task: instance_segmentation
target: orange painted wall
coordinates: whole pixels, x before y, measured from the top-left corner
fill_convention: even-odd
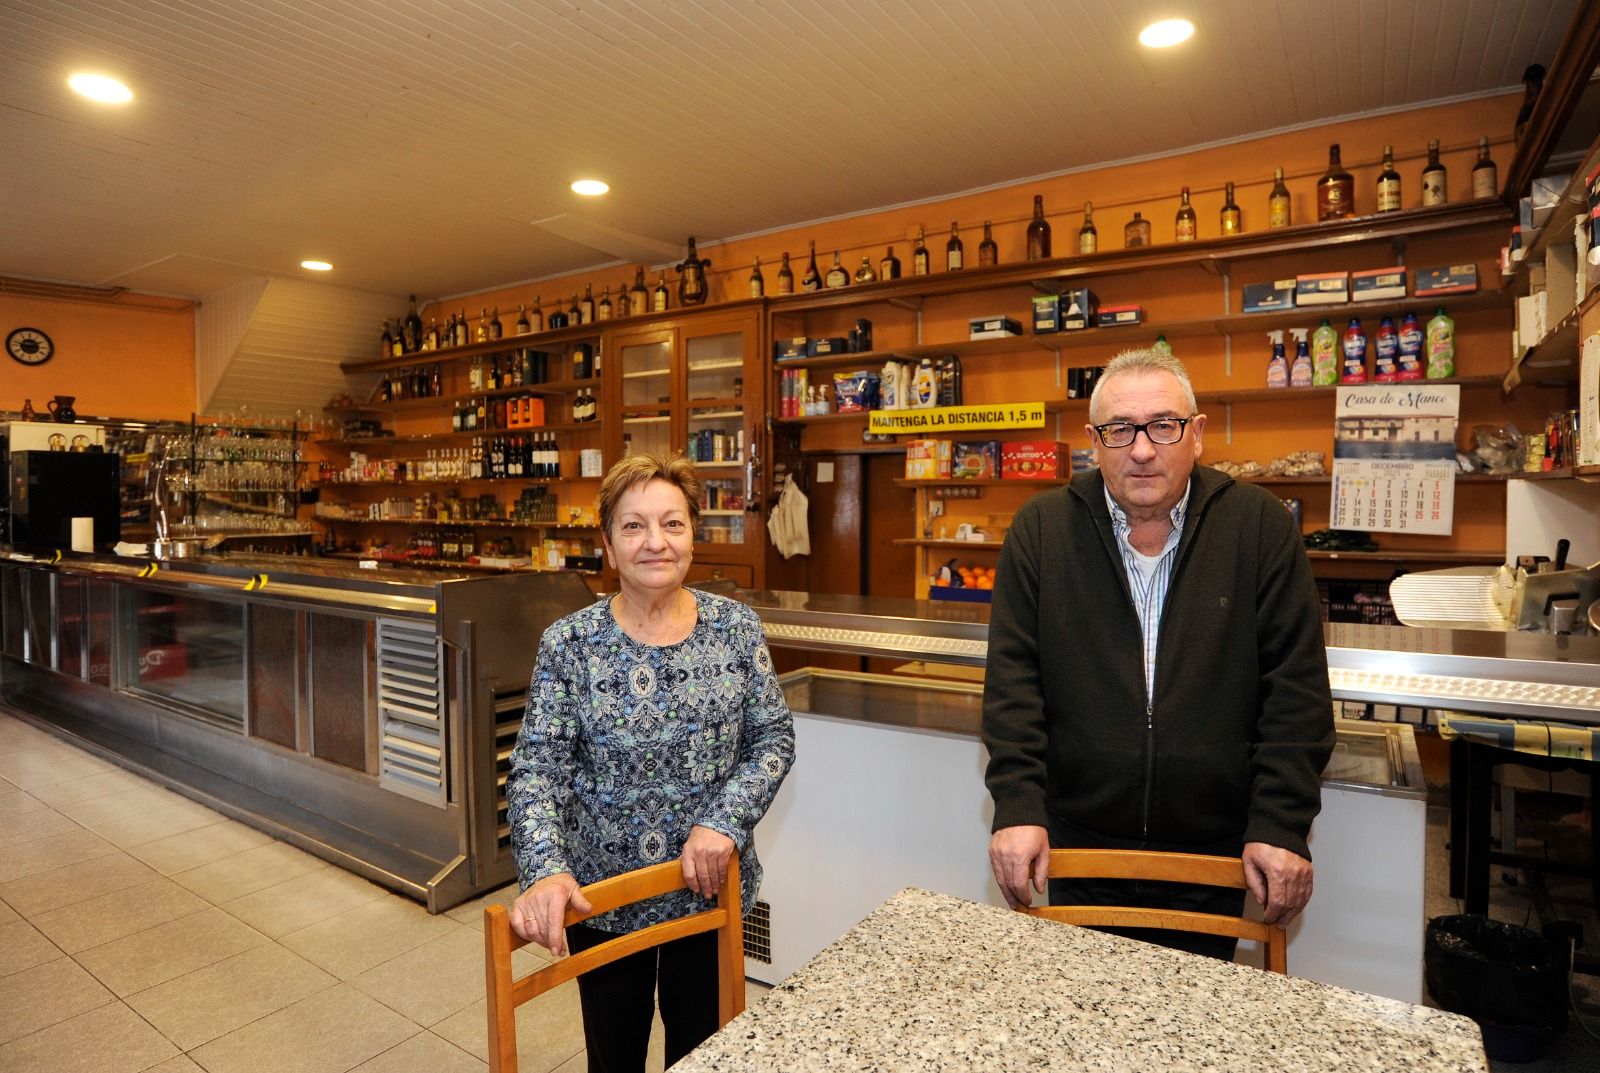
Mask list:
[[[74,395],[79,416],[188,420],[195,406],[195,337],[194,306],[190,302],[131,295],[112,301],[79,301],[0,295],[0,335],[22,326],[43,330],[55,344],[55,355],[41,366],[24,366],[7,357],[0,359],[0,410],[18,411],[29,398],[41,417],[48,418],[44,403],[54,395]]]

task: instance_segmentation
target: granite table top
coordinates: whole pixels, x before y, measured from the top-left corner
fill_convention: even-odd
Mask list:
[[[1454,1014],[1142,943],[918,889],[898,893],[673,1067],[675,1073],[708,1073],[738,1070],[806,1071],[1273,1070],[1402,1070],[1408,1073],[1488,1070],[1479,1029],[1471,1020]]]

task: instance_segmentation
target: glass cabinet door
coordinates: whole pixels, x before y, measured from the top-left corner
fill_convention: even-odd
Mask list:
[[[744,401],[745,331],[734,331],[685,338],[685,381],[686,455],[695,462],[702,480],[703,492],[700,526],[695,538],[699,543],[738,544],[745,543],[746,469],[748,454]]]
[[[672,448],[671,424],[673,340],[670,331],[635,337],[638,341],[623,342],[617,349],[621,398],[622,454],[642,453],[669,454]]]

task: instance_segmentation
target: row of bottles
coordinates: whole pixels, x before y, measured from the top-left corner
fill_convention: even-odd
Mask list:
[[[1399,382],[1449,378],[1455,375],[1455,326],[1444,307],[1439,307],[1424,329],[1414,311],[1404,312],[1398,329],[1390,316],[1382,317],[1374,340],[1368,337],[1359,318],[1351,318],[1343,334],[1324,318],[1308,339],[1306,329],[1290,329],[1296,341],[1296,352],[1292,362],[1287,358],[1282,330],[1268,333],[1273,348],[1267,366],[1266,386],[1270,388],[1321,386],[1375,382]],[[1368,363],[1369,346],[1375,352],[1370,372]]]
[[[382,402],[391,402],[417,398],[439,397],[443,394],[441,370],[437,364],[429,366],[401,367],[387,371],[379,385],[379,397]]]
[[[545,351],[528,348],[513,353],[474,358],[468,372],[468,390],[489,392],[550,382],[552,370],[559,375],[559,360],[553,370],[550,355]],[[587,380],[600,375],[601,363],[598,348],[587,342],[573,345],[568,373],[573,380]]]
[[[1328,170],[1317,183],[1318,221],[1355,215],[1354,179],[1341,163],[1339,143],[1330,145]],[[1424,208],[1448,203],[1448,172],[1441,161],[1439,140],[1429,141],[1427,162],[1422,170],[1420,203]],[[1404,206],[1402,177],[1394,165],[1393,146],[1384,145],[1381,172],[1376,181],[1376,213],[1399,212]],[[1471,170],[1471,196],[1475,199],[1494,197],[1498,191],[1497,167],[1491,157],[1487,137],[1480,137],[1478,148],[1478,158]]]

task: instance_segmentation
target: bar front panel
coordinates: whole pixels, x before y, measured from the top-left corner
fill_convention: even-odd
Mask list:
[[[360,772],[370,771],[368,751],[369,706],[367,684],[369,664],[368,654],[371,626],[367,621],[338,615],[313,613],[309,615],[312,711],[312,755]]]
[[[250,613],[250,664],[249,668],[250,736],[291,749],[297,748],[298,621],[300,616],[293,610],[271,606],[256,606]]]

